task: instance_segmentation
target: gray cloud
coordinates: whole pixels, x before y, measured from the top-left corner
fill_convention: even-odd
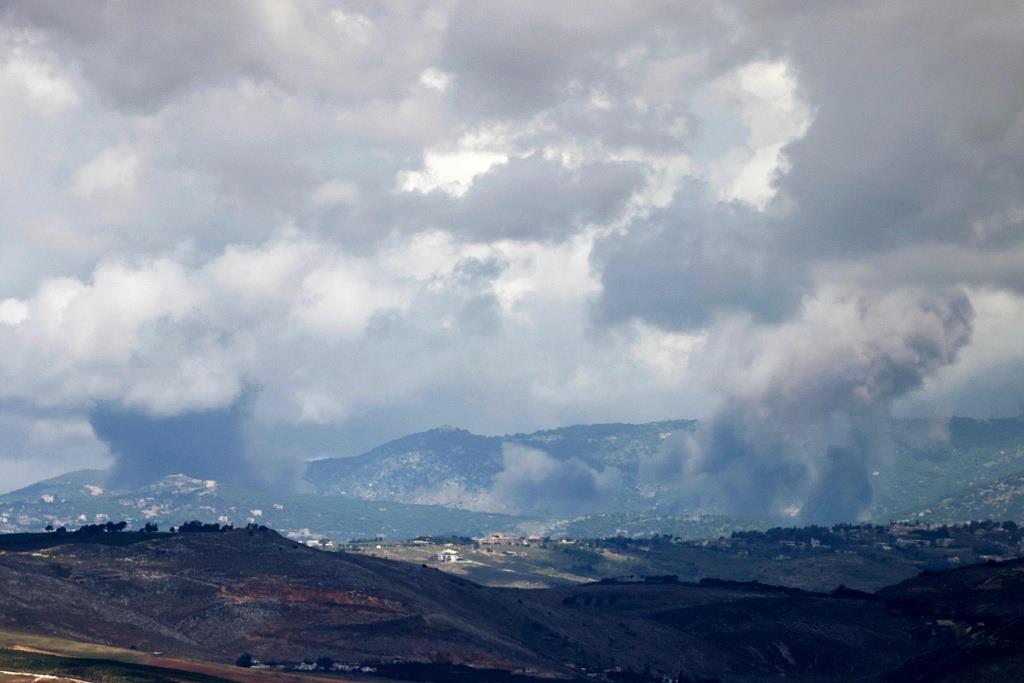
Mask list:
[[[109,2],[71,7],[46,1],[6,3],[6,15],[16,22],[52,35],[54,47],[76,62],[87,77],[114,106],[128,110],[150,112],[197,88],[233,85],[241,79],[269,82],[289,90],[313,92],[347,99],[379,95],[396,96],[418,77],[414,63],[429,46],[432,38],[426,4],[380,7],[373,3],[312,3],[301,6],[269,5],[257,8],[243,2],[230,1],[216,4],[159,2],[144,8]],[[371,46],[400,44],[401,50],[366,49]]]
[[[801,8],[742,4],[742,16],[752,30],[745,38],[757,42],[771,58],[787,61],[814,116],[808,130],[784,147],[785,171],[775,176],[776,197],[764,212],[696,201],[692,192],[679,193],[670,207],[607,241],[603,263],[604,298],[597,310],[611,320],[637,316],[671,327],[699,328],[721,309],[744,309],[765,320],[779,320],[809,289],[809,281],[827,282],[848,263],[867,271],[864,282],[943,286],[979,281],[1020,291],[1024,162],[1024,94],[1011,87],[1024,17],[1019,6],[991,3],[982,12],[975,7],[937,8],[931,3],[871,4]],[[656,301],[653,291],[667,293]]]
[[[577,231],[587,223],[607,224],[621,215],[627,201],[643,182],[643,167],[636,163],[588,163],[576,169],[567,169],[559,162],[545,159],[537,153],[525,158],[516,158],[491,170],[478,178],[455,210],[459,227],[468,234],[480,237],[524,239],[529,238],[562,238]]]
[[[805,135],[785,150],[792,169],[778,180],[782,195],[798,204],[793,220],[793,243],[820,253],[851,255],[877,252],[891,247],[934,240],[974,245],[1017,243],[1023,236],[1013,220],[1005,220],[1021,210],[1020,186],[1024,175],[1024,92],[1007,86],[1014,78],[1024,11],[1014,3],[989,3],[968,7],[921,2],[864,6],[819,6],[810,11],[769,13],[752,5],[754,20],[769,41],[777,39],[787,47],[779,55],[791,60],[816,117]]]
[[[671,206],[654,212],[647,220],[633,222],[628,235],[614,235],[598,244],[594,257],[605,287],[594,311],[600,319],[616,323],[636,316],[663,327],[691,329],[702,327],[716,314],[748,312],[763,320],[778,321],[789,315],[810,287],[810,275],[774,240],[767,217],[740,202],[727,205],[710,203],[697,191],[679,193]]]
[[[482,116],[528,118],[541,112],[565,110],[566,104],[576,99],[588,100],[594,92],[603,92],[615,99],[635,88],[646,76],[648,62],[685,56],[694,58],[689,69],[681,69],[675,87],[690,85],[695,71],[720,70],[740,58],[740,49],[720,50],[713,36],[730,37],[734,30],[727,11],[706,10],[668,2],[646,3],[642,6],[617,1],[604,3],[596,13],[591,7],[533,2],[518,3],[514,6],[498,2],[461,2],[450,15],[441,53],[443,65],[456,75],[455,98],[461,110],[471,117]],[[602,136],[610,130],[602,127]]]

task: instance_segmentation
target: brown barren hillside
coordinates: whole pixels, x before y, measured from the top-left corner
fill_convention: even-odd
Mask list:
[[[672,577],[537,590],[491,589],[426,567],[355,554],[317,552],[264,529],[226,532],[124,537],[114,544],[60,539],[56,546],[0,554],[0,629],[115,647],[141,654],[159,652],[172,663],[185,659],[211,662],[220,675],[244,651],[258,660],[297,664],[326,656],[346,666],[372,666],[375,671],[355,673],[364,680],[382,675],[405,680],[525,681],[541,677],[601,680],[760,680],[782,676],[792,680],[876,680],[919,663],[941,680],[943,671],[981,671],[981,664],[1005,673],[1006,654],[1018,646],[1020,563],[1002,563],[919,577],[875,595],[845,590],[827,594],[749,583],[709,580],[681,584]],[[1012,605],[993,613],[1004,590]]]

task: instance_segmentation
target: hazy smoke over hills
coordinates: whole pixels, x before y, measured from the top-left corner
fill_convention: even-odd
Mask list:
[[[95,410],[89,418],[94,432],[108,447],[115,460],[111,473],[111,485],[131,487],[150,483],[166,475],[180,473],[199,478],[241,481],[251,483],[255,480],[245,453],[245,445],[242,427],[245,415],[243,407],[237,404],[226,409],[191,412],[169,417],[155,417],[139,412],[121,410],[106,406]]]
[[[747,357],[734,359],[718,377],[722,381],[724,400],[712,417],[699,425],[695,433],[675,440],[655,458],[643,463],[645,477],[652,481],[675,480],[694,504],[742,515],[793,517],[808,521],[850,520],[863,513],[871,499],[870,470],[891,452],[888,422],[892,401],[921,386],[925,378],[952,362],[971,336],[973,310],[968,299],[959,291],[936,294],[901,292],[883,295],[829,295],[804,303],[802,319],[737,342]]]
[[[525,514],[546,513],[560,515],[574,515],[593,511],[607,504],[608,499],[620,491],[623,483],[621,473],[616,467],[608,467],[598,470],[575,457],[564,460],[557,459],[540,450],[513,444],[504,444],[502,452],[503,470],[496,476],[487,497],[489,508],[498,511]]]

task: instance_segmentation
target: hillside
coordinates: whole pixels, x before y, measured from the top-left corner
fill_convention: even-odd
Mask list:
[[[1024,473],[1024,418],[982,420],[965,418],[953,418],[949,420],[896,420],[891,424],[896,451],[892,462],[881,466],[873,480],[875,500],[871,513],[874,519],[885,521],[913,516],[929,517],[926,511],[939,499],[976,487],[981,487],[1005,477]],[[1006,519],[996,514],[982,514],[977,516],[944,518],[937,521],[954,521],[966,519]]]
[[[600,583],[543,590],[490,589],[425,567],[363,556],[313,551],[269,531],[237,531],[226,533],[179,534],[114,545],[68,543],[42,551],[0,553],[0,629],[227,664],[246,651],[259,660],[295,664],[324,657],[347,666],[366,666],[376,674],[404,680],[531,680],[510,675],[515,669],[568,679],[656,681],[665,676],[682,680],[752,681],[783,677],[800,681],[873,680],[905,671],[909,662],[932,674],[927,680],[966,679],[976,672],[1003,672],[1018,660],[1023,634],[1009,626],[1024,617],[1024,561],[994,563],[915,578],[873,594],[844,590],[827,593],[717,580],[682,584],[671,578]]]
[[[903,516],[912,517],[931,523],[947,523],[975,519],[1024,520],[1024,471],[983,483],[964,487],[926,505],[914,508],[906,512]]]
[[[424,564],[495,587],[547,587],[587,582],[624,575],[673,575],[692,581],[708,578],[754,581],[814,591],[830,591],[840,584],[863,591],[873,591],[914,576],[925,570],[937,571],[990,560],[1015,558],[1024,553],[1024,527],[1008,522],[974,522],[964,525],[930,527],[924,524],[847,525],[775,528],[764,531],[738,531],[726,537],[689,541],[676,537],[522,540],[514,542],[481,543],[466,539],[417,539],[413,541],[363,542],[346,545],[346,550]],[[442,562],[445,551],[458,553],[458,562]]]
[[[109,491],[104,488],[105,472],[86,470],[64,475],[0,496],[0,532],[40,531],[45,525],[75,527],[88,523],[126,520],[133,529],[154,522],[164,529],[192,519],[242,525],[250,521],[271,525],[297,537],[326,537],[346,540],[354,538],[406,538],[424,534],[480,535],[491,531],[515,529],[523,520],[503,515],[473,512],[441,507],[367,501],[351,497],[283,493],[275,494],[252,490],[232,484],[177,475],[168,476],[151,485],[127,491]]]

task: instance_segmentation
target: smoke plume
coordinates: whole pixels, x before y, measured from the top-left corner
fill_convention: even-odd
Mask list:
[[[657,456],[642,463],[642,476],[649,481],[679,481],[689,504],[732,514],[823,522],[858,519],[873,499],[869,473],[876,464],[891,456],[890,409],[894,400],[920,387],[926,378],[951,362],[970,337],[974,310],[966,296],[959,292],[930,293],[903,291],[881,295],[829,292],[805,302],[799,320],[781,326],[748,333],[742,342],[732,341],[743,349],[719,379],[724,399],[710,419],[701,422],[695,433],[677,436]]]
[[[97,408],[90,416],[90,422],[97,437],[106,444],[116,461],[110,471],[110,484],[116,487],[131,487],[151,483],[166,475],[179,473],[198,478],[254,483],[259,479],[246,455],[243,427],[245,411],[241,404],[224,409],[189,412],[169,417],[156,417],[141,412],[124,410],[108,405]]]
[[[531,514],[576,515],[597,510],[622,487],[621,471],[614,467],[607,467],[597,470],[576,457],[565,460],[556,459],[540,450],[513,444],[504,444],[502,452],[503,470],[496,475],[488,497],[489,509],[510,513]]]

